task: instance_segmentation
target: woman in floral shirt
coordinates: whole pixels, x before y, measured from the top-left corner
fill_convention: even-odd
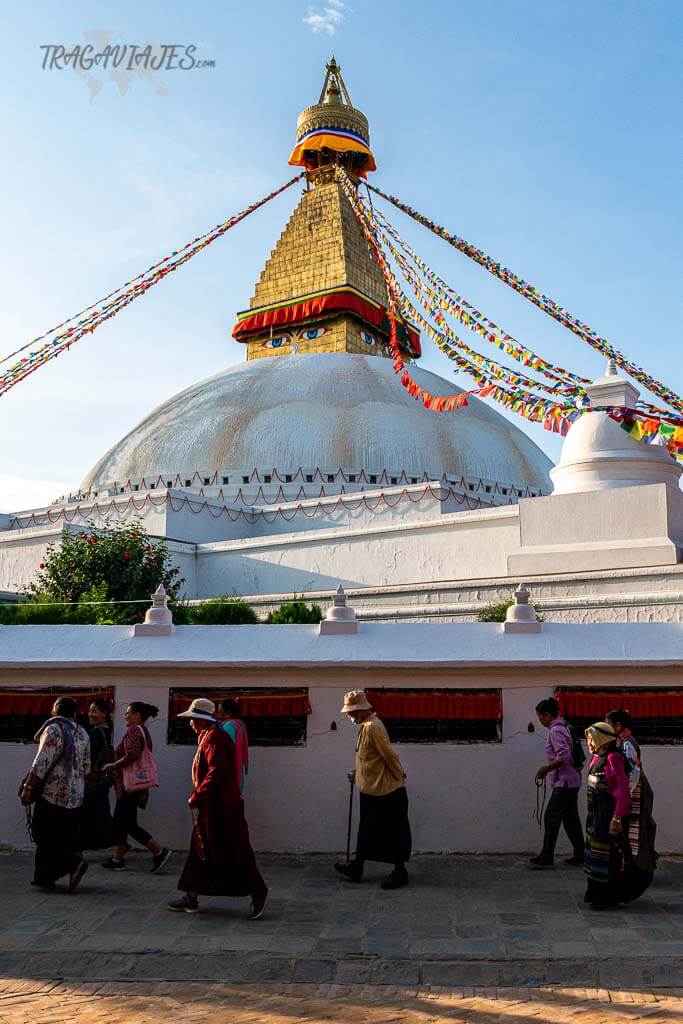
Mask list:
[[[34,878],[32,884],[44,888],[53,889],[57,880],[69,874],[69,892],[74,892],[88,867],[79,851],[79,837],[86,776],[90,769],[90,742],[87,733],[75,720],[77,705],[73,698],[63,696],[54,703],[52,716],[41,728],[35,737],[39,744],[39,749],[21,791],[21,803],[28,806],[35,800],[32,821],[32,831],[36,845]]]

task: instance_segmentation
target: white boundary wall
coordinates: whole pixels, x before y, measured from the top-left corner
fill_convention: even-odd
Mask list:
[[[539,846],[541,834],[531,819],[536,797],[533,775],[543,760],[544,731],[527,732],[537,702],[559,686],[683,686],[683,626],[656,624],[545,625],[542,634],[506,637],[496,624],[363,624],[357,636],[321,637],[313,626],[180,627],[172,637],[131,638],[128,627],[0,627],[0,688],[23,686],[115,686],[117,738],[121,733],[123,709],[130,700],[143,699],[160,706],[160,716],[150,724],[162,783],[141,819],[159,840],[179,849],[187,848],[191,823],[186,805],[193,748],[166,744],[169,687],[272,686],[308,686],[312,708],[305,747],[254,748],[245,805],[254,845],[259,851],[330,852],[344,848],[348,793],[347,771],[353,766],[355,729],[339,715],[343,692],[364,686],[499,687],[503,693],[503,743],[397,745],[406,770],[415,851],[490,852],[530,852]],[[683,853],[683,819],[678,811],[683,795],[683,745],[644,748],[645,769],[654,786],[659,851]],[[0,743],[3,785],[0,795],[0,843],[27,846],[16,788],[35,751],[30,745]]]

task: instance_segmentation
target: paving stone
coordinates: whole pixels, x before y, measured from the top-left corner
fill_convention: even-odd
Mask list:
[[[589,962],[583,962],[559,960],[549,960],[547,964],[546,977],[547,984],[568,987],[578,987],[587,988],[596,986],[598,970],[597,965]]]
[[[245,983],[253,971],[255,984],[290,984],[296,965],[309,961],[333,963],[333,976],[310,985],[365,984],[389,971],[387,990],[395,986],[390,975],[398,963],[411,963],[410,986],[416,985],[415,968],[442,974],[427,984],[466,985],[537,983],[545,963],[552,984],[574,987],[610,983],[616,992],[630,991],[636,981],[644,991],[683,985],[675,966],[683,954],[683,860],[663,860],[652,887],[642,900],[613,915],[595,915],[583,902],[584,882],[577,873],[561,870],[532,876],[520,859],[419,857],[413,862],[411,887],[385,894],[375,883],[384,873],[378,869],[367,886],[347,886],[333,878],[331,857],[292,858],[272,856],[260,858],[274,891],[265,919],[254,924],[245,920],[246,901],[203,900],[200,916],[168,915],[169,879],[150,879],[146,855],[130,858],[135,869],[112,877],[102,872],[101,884],[80,890],[76,901],[61,892],[40,894],[30,887],[31,857],[0,855],[0,891],[11,893],[0,917],[0,974],[38,979],[77,978],[85,985],[94,977],[137,986],[136,973],[144,962],[166,980]],[[641,959],[624,956],[623,934],[635,936]]]
[[[460,955],[470,957],[497,957],[506,955],[506,948],[504,944],[500,939],[493,938],[491,939],[458,939],[454,944],[454,953]]]
[[[410,953],[413,957],[420,958],[425,957],[429,958],[434,957],[452,957],[456,951],[454,942],[452,938],[419,938],[413,937],[410,942]]]
[[[506,987],[539,987],[545,983],[547,975],[547,961],[504,961],[499,964],[498,985]]]
[[[339,955],[354,954],[359,954],[364,952],[364,939],[360,938],[356,939],[352,938],[320,938],[315,943],[315,949],[319,952],[335,953]]]
[[[367,958],[358,960],[346,959],[338,960],[336,968],[335,980],[338,984],[345,985],[365,985],[369,983],[373,961]]]
[[[452,961],[448,962],[429,961],[422,964],[422,984],[453,986],[496,986],[498,981],[498,964],[485,962]]]
[[[293,968],[293,963],[292,959],[277,957],[264,957],[255,960],[251,965],[246,978],[251,982],[270,981],[290,981],[292,976]]]
[[[644,973],[645,962],[638,963],[631,961],[602,959],[598,959],[598,982],[603,987],[611,989],[631,989],[635,987],[643,987],[647,984]]]
[[[249,975],[254,962],[254,957],[248,954],[242,954],[230,952],[229,955],[220,956],[198,957],[192,977],[196,980],[209,980],[223,984],[241,982],[245,981]]]
[[[413,960],[388,959],[377,962],[372,966],[370,982],[376,985],[417,985],[419,981],[420,968],[418,962]]]
[[[365,938],[364,945],[364,949],[366,953],[384,956],[400,956],[408,953],[410,941],[408,936],[403,937],[399,937],[391,935],[369,935]]]
[[[326,959],[318,958],[301,958],[296,961],[294,968],[293,980],[297,982],[320,983],[332,981],[335,971],[335,960],[330,958]]]
[[[679,960],[674,962],[653,962],[645,968],[645,973],[653,986],[679,987],[683,988],[683,961]]]

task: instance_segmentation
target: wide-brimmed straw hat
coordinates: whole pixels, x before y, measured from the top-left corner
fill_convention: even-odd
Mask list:
[[[179,713],[177,717],[194,719],[198,719],[215,722],[215,705],[212,701],[203,698],[199,698],[192,701],[189,708],[185,712]]]
[[[342,714],[349,714],[356,711],[367,710],[372,710],[372,706],[368,701],[364,690],[356,690],[345,693],[344,702],[341,711]]]

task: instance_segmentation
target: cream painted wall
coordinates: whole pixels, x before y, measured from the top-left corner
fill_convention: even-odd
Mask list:
[[[141,819],[158,840],[179,849],[187,848],[191,822],[186,804],[193,748],[166,745],[169,686],[308,685],[313,712],[308,721],[308,741],[304,747],[254,748],[246,798],[246,810],[254,846],[261,851],[330,852],[344,849],[348,793],[346,772],[353,767],[355,731],[338,713],[344,691],[361,685],[446,686],[462,687],[495,686],[503,688],[504,736],[502,744],[397,745],[407,774],[415,852],[530,852],[540,847],[540,831],[531,819],[535,803],[534,771],[543,761],[544,732],[538,727],[532,736],[526,731],[536,703],[559,685],[623,686],[628,685],[681,686],[679,668],[617,670],[578,668],[511,669],[502,664],[488,670],[380,670],[362,673],[349,669],[320,667],[296,670],[178,670],[165,672],[154,666],[141,669],[87,669],[38,672],[30,669],[2,673],[0,685],[115,685],[117,736],[121,736],[123,711],[128,700],[145,699],[160,706],[160,716],[150,724],[161,781]],[[643,753],[646,771],[654,787],[659,851],[683,853],[683,820],[679,812],[683,774],[683,746],[645,747]],[[0,797],[0,844],[28,846],[15,790],[35,751],[31,745],[0,744],[4,783]],[[332,720],[337,722],[337,731],[329,731]]]
[[[519,548],[518,509],[510,508],[445,515],[428,522],[408,522],[356,530],[312,531],[306,534],[203,545],[197,551],[200,597],[225,592],[226,583],[234,594],[289,593],[334,587],[341,581],[346,586],[375,586],[446,579],[482,578],[507,575],[507,555]]]

